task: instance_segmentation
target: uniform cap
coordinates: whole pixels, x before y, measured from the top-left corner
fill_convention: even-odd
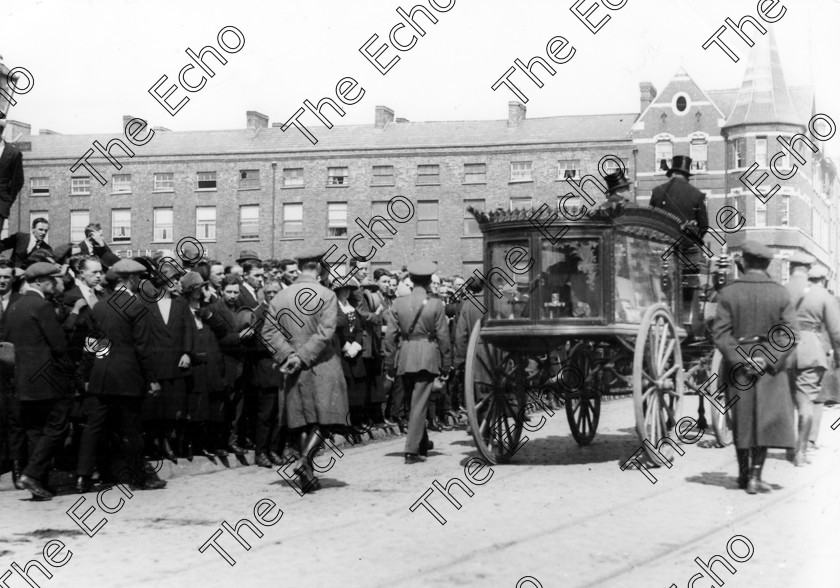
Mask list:
[[[797,251],[788,258],[789,264],[800,265],[804,265],[809,266],[813,265],[815,261],[814,257],[803,252]]]
[[[57,277],[62,275],[61,269],[54,264],[46,262],[36,262],[28,267],[24,273],[25,280],[32,280],[44,277]]]
[[[298,262],[300,264],[307,262],[320,260],[326,253],[326,249],[321,245],[313,245],[315,246],[308,247],[298,252],[295,258]]]
[[[420,259],[409,264],[407,268],[409,274],[415,276],[421,277],[426,276],[430,276],[437,271],[437,264],[430,260],[424,259]]]
[[[240,264],[246,261],[253,260],[258,262],[262,262],[260,258],[255,251],[251,250],[241,250],[239,258],[235,259],[237,263]]]
[[[202,286],[207,283],[198,272],[189,271],[180,278],[180,283],[183,291],[188,292],[194,288]]]
[[[746,241],[743,246],[742,251],[743,255],[747,255],[758,258],[768,260],[772,260],[774,256],[773,250],[766,246],[755,241]]]
[[[824,279],[828,278],[829,274],[828,269],[822,266],[818,265],[813,265],[809,270],[807,275],[808,279]]]
[[[115,263],[110,269],[114,271],[115,274],[122,275],[139,274],[147,271],[145,266],[138,262],[131,259],[122,259]]]

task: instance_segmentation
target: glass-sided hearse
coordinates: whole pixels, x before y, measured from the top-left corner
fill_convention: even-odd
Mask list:
[[[521,436],[526,405],[562,398],[572,433],[579,445],[589,444],[597,431],[602,396],[633,394],[638,435],[654,444],[667,435],[674,437],[673,429],[679,418],[684,388],[695,391],[715,371],[714,347],[708,334],[709,318],[714,316],[713,299],[727,265],[726,257],[712,275],[709,263],[701,265],[701,273],[688,275],[675,252],[668,253],[682,235],[678,218],[656,209],[626,204],[619,215],[601,210],[585,214],[574,211],[564,217],[548,209],[484,212],[471,209],[484,236],[484,275],[492,286],[485,287],[483,303],[487,311],[473,329],[467,351],[465,371],[466,406],[472,435],[482,456],[493,464],[504,461]],[[720,440],[726,442],[727,422],[712,418]]]

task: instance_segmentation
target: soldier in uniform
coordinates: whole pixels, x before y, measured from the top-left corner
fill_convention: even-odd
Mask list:
[[[405,463],[410,464],[425,460],[428,450],[433,447],[426,430],[426,414],[433,383],[436,377],[446,381],[451,367],[452,358],[447,320],[443,303],[428,294],[432,276],[437,270],[436,264],[430,261],[420,260],[410,265],[408,269],[413,285],[412,294],[395,299],[389,314],[384,344],[385,357],[384,364],[386,374],[390,377],[401,377],[405,391],[411,395],[409,423],[405,449]]]
[[[800,269],[809,259],[791,258],[791,264],[793,273],[787,285],[795,306],[800,335],[792,364],[795,371],[795,401],[799,416],[796,450],[793,460],[796,466],[806,466],[809,440],[815,443],[819,429],[823,404],[818,399],[824,374],[829,367],[827,350],[821,333],[825,331],[833,349],[835,361],[840,355],[840,310],[837,302],[823,285],[829,273],[821,266],[810,267],[803,283]],[[794,261],[801,264],[794,270]]]
[[[330,431],[345,426],[348,413],[348,398],[342,367],[333,342],[337,321],[338,305],[335,293],[321,284],[320,279],[326,271],[321,261],[325,253],[323,248],[315,247],[301,253],[297,258],[301,274],[296,281],[278,293],[270,302],[268,315],[262,329],[262,337],[270,346],[274,359],[284,374],[284,392],[279,399],[278,414],[285,415],[290,434],[295,430],[300,433],[301,453],[295,471],[302,479],[304,492],[319,489],[320,484],[314,475],[312,461]]]
[[[738,396],[732,408],[734,441],[739,468],[738,486],[750,494],[771,489],[760,480],[768,447],[790,448],[794,446],[793,405],[786,365],[787,357],[793,352],[798,336],[794,304],[785,288],[773,281],[766,271],[773,256],[772,249],[753,241],[746,241],[743,247],[743,276],[721,290],[712,333],[715,344],[723,356],[722,374],[728,401]]]

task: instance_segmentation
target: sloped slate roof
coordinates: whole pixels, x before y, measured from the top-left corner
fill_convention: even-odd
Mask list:
[[[811,117],[812,113],[812,106],[814,99],[814,91],[812,86],[793,86],[789,88],[789,93],[797,113],[800,118],[800,124],[806,124]],[[731,114],[733,109],[739,92],[738,88],[705,91],[709,97],[728,118]]]
[[[387,123],[383,129],[372,125],[337,125],[328,130],[317,122],[307,127],[319,142],[314,146],[297,129],[290,127],[285,133],[278,127],[215,131],[159,132],[144,146],[133,148],[137,157],[152,156],[190,156],[240,153],[247,154],[288,152],[292,153],[309,152],[468,147],[499,145],[518,145],[604,141],[626,141],[637,113],[621,114],[562,116],[522,120],[517,127],[508,127],[507,120]],[[26,159],[80,158],[91,146],[95,139],[104,145],[113,138],[126,138],[120,133],[112,135],[35,135],[31,137],[32,149]],[[117,148],[113,153],[119,158],[121,151]]]

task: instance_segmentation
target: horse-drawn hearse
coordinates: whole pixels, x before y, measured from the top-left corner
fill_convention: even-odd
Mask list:
[[[628,204],[619,210],[573,211],[564,216],[548,209],[485,212],[471,209],[484,236],[485,291],[483,302],[486,312],[470,334],[465,367],[465,400],[471,433],[481,455],[492,464],[506,461],[528,423],[527,412],[552,396],[564,404],[572,435],[579,445],[589,445],[597,431],[602,397],[633,394],[637,434],[655,447],[664,436],[674,437],[685,391],[696,392],[717,369],[716,352],[709,333],[716,291],[725,282],[729,261],[727,255],[698,266],[699,271],[689,272],[676,245],[684,234],[678,218],[662,210]],[[712,408],[712,421],[720,443],[729,443],[726,417]],[[699,425],[707,426],[701,412]],[[650,459],[659,461],[649,448]]]

